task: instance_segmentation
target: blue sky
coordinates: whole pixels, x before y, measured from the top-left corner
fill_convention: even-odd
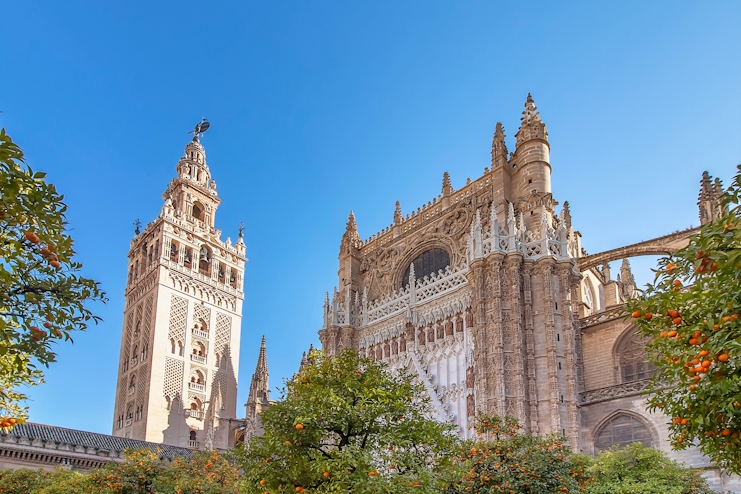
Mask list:
[[[145,224],[159,213],[164,192],[194,125],[205,115],[213,125],[202,141],[222,200],[216,225],[235,240],[239,221],[246,223],[247,263],[238,404],[244,404],[262,335],[266,334],[272,387],[296,371],[302,351],[317,340],[324,291],[336,285],[339,242],[349,210],[354,209],[363,239],[391,223],[396,199],[405,214],[438,195],[444,170],[449,172],[456,189],[487,167],[495,122],[503,121],[511,150],[527,92],[532,93],[550,132],[553,196],[570,202],[574,223],[588,252],[596,252],[696,225],[698,182],[704,169],[728,182],[741,158],[741,2],[185,2],[12,2],[4,5],[0,45],[0,123],[25,150],[29,164],[47,174],[67,197],[71,230],[87,275],[101,281],[111,301],[97,310],[105,322],[59,348],[59,361],[48,370],[46,384],[31,391],[30,413],[33,421],[110,433],[120,339],[128,246],[137,217]],[[638,280],[650,279],[651,258],[633,261]]]

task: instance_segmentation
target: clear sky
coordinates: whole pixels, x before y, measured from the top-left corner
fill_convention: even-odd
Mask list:
[[[163,193],[190,138],[186,133],[205,115],[213,125],[202,139],[222,202],[216,225],[235,240],[239,221],[244,221],[247,257],[238,404],[245,403],[261,335],[266,334],[272,387],[297,370],[302,351],[318,340],[324,292],[337,284],[337,253],[349,210],[354,209],[363,239],[391,223],[396,199],[405,214],[438,195],[444,170],[457,188],[489,166],[491,141],[496,121],[503,121],[511,150],[527,93],[531,91],[550,133],[553,196],[570,202],[574,227],[582,233],[584,249],[592,253],[696,225],[698,182],[704,169],[728,182],[741,158],[741,1],[531,2],[293,2],[79,2],[5,2],[0,38],[0,123],[24,149],[31,166],[43,170],[67,197],[71,229],[86,275],[101,281],[111,301],[97,310],[105,322],[59,348],[59,360],[47,372],[47,384],[32,390],[31,419],[38,422],[111,433],[128,252],[135,218],[149,223],[160,211]],[[638,280],[649,280],[650,259],[633,262]]]

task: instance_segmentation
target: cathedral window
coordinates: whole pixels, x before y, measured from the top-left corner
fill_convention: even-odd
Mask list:
[[[603,424],[596,435],[594,444],[596,452],[606,450],[613,446],[622,447],[635,442],[639,442],[648,447],[653,447],[653,436],[649,428],[644,421],[631,414],[625,413],[619,413]]]
[[[650,378],[653,373],[654,367],[648,360],[645,351],[645,341],[636,331],[632,331],[619,345],[618,357],[621,376],[623,383],[627,383]]]
[[[410,267],[414,263],[415,278],[419,279],[446,269],[450,264],[450,256],[446,250],[439,248],[433,248],[421,254],[416,258],[410,264],[406,269],[403,277],[401,287],[404,288],[409,285]]]

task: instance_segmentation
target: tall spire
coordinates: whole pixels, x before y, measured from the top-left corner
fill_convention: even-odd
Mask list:
[[[248,399],[246,406],[248,419],[254,419],[265,407],[269,406],[270,402],[269,378],[266,351],[266,340],[263,334],[255,372],[252,377]]]
[[[497,122],[494,135],[493,137],[491,154],[492,158],[491,164],[493,169],[506,163],[508,152],[505,142],[504,128],[501,122]]]
[[[534,139],[542,139],[547,141],[548,134],[545,125],[541,119],[534,100],[529,92],[527,98],[525,105],[525,109],[522,113],[521,121],[521,125],[516,135],[516,148],[526,141]]]
[[[446,170],[443,175],[442,186],[442,192],[444,196],[449,196],[452,192],[452,187],[449,173]]]

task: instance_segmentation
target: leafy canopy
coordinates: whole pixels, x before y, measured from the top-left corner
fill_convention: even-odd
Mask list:
[[[247,493],[309,492],[316,493],[352,492],[356,494],[371,493],[423,493],[440,492],[441,480],[439,472],[447,466],[457,438],[453,426],[429,419],[429,400],[422,387],[406,372],[389,372],[384,364],[359,356],[354,350],[346,349],[337,357],[329,357],[317,351],[311,353],[309,363],[292,379],[286,382],[283,400],[274,404],[262,414],[264,437],[251,439],[245,449],[239,453],[240,463],[245,472]]]
[[[686,468],[675,461],[669,459],[665,453],[651,448],[647,448],[637,441],[621,449],[615,448],[601,452],[593,461],[587,472],[594,478],[586,491],[591,494],[713,494],[698,470]]]
[[[46,181],[44,173],[34,171],[24,163],[22,151],[2,129],[0,133],[0,387],[0,427],[9,428],[8,418],[23,417],[25,410],[18,407],[17,402],[24,396],[12,390],[15,385],[39,383],[40,376],[36,362],[46,366],[57,357],[52,347],[53,342],[71,339],[71,332],[85,330],[91,322],[100,321],[86,306],[89,302],[106,301],[105,296],[96,282],[78,275],[82,265],[72,260],[75,253],[72,247],[72,240],[65,232],[67,207],[53,185]]]
[[[654,283],[649,285],[639,298],[628,302],[627,309],[632,314],[641,334],[652,338],[646,348],[656,367],[655,375],[647,391],[654,394],[649,398],[649,410],[661,409],[670,419],[670,437],[674,448],[683,449],[695,443],[717,465],[737,474],[741,473],[741,327],[741,228],[741,165],[732,185],[724,196],[726,210],[720,218],[702,226],[699,233],[691,238],[689,245],[672,256],[660,260]]]
[[[590,479],[585,472],[589,459],[583,455],[573,454],[563,441],[563,437],[556,435],[539,436],[520,432],[520,427],[516,419],[509,417],[503,418],[496,416],[479,415],[474,425],[478,438],[463,443],[458,468],[459,474],[447,490],[447,494],[495,494],[504,493],[532,494],[566,492],[584,492]]]

